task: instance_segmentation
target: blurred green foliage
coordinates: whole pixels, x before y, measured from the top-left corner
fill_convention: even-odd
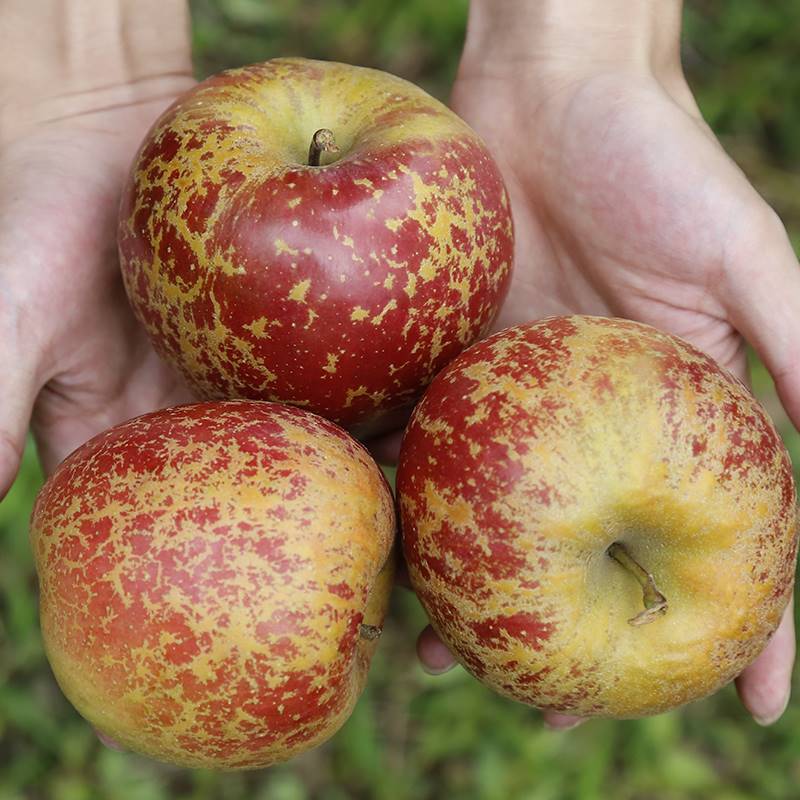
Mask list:
[[[468,0],[447,0],[443,3],[427,0],[329,0],[193,0],[194,51],[198,76],[203,77],[224,68],[241,65],[278,56],[299,56],[339,61],[382,69],[403,76],[443,98],[455,73],[465,30]]]
[[[749,139],[757,149],[768,152],[773,161],[789,169],[800,165],[800,72],[790,68],[797,54],[797,33],[800,29],[800,4],[790,0],[766,5],[754,0],[742,0],[725,4],[706,0],[689,4],[686,12],[684,62],[695,84],[698,98],[708,122],[721,135],[732,134]]]
[[[795,0],[778,0],[769,4],[753,0],[737,0],[721,3],[711,0],[696,0],[687,4],[683,56],[684,66],[705,118],[759,190],[784,219],[796,250],[800,247],[800,70],[795,69],[800,28],[800,4]]]
[[[574,731],[555,734],[543,730],[536,712],[493,695],[459,669],[438,678],[426,676],[416,664],[413,641],[425,618],[411,594],[398,590],[365,695],[346,726],[330,743],[284,766],[255,773],[223,774],[176,769],[103,748],[58,691],[45,661],[38,630],[33,569],[27,538],[27,518],[41,478],[32,449],[28,449],[18,481],[0,507],[0,800],[366,800],[672,800],[774,800],[800,797],[800,699],[792,704],[781,721],[770,729],[758,728],[739,705],[732,686],[710,699],[658,718],[627,722],[593,721]],[[684,62],[706,118],[757,186],[782,214],[796,242],[800,241],[800,72],[795,67],[800,10],[797,0],[766,3],[755,0],[697,0],[687,12]],[[465,26],[467,1],[318,0],[194,0],[192,4],[197,72],[202,76],[222,68],[288,54],[339,60],[379,67],[405,76],[445,99],[457,63]],[[754,361],[754,385],[780,426],[796,465],[800,465],[800,438],[783,416],[765,369]]]

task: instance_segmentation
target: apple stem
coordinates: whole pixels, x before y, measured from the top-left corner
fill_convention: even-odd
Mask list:
[[[607,550],[608,555],[634,576],[643,589],[643,598],[645,609],[634,617],[628,620],[629,624],[636,626],[647,624],[666,613],[668,609],[668,604],[666,598],[658,589],[653,575],[645,570],[630,554],[625,546],[619,542],[614,542]]]
[[[359,633],[362,638],[371,641],[378,639],[382,633],[382,628],[378,626],[364,624],[359,625]]]
[[[323,128],[318,130],[313,134],[308,155],[308,166],[320,166],[321,157],[323,152],[334,153],[339,152],[339,148],[336,144],[333,132],[329,129]]]

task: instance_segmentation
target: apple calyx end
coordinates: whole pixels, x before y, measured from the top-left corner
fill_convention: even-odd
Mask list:
[[[382,627],[365,624],[361,624],[359,627],[359,634],[361,638],[370,641],[374,641],[380,638],[382,634]]]
[[[321,166],[322,153],[337,153],[341,150],[336,143],[333,132],[329,129],[325,128],[320,128],[313,134],[308,155],[308,165],[314,167]]]
[[[645,608],[627,622],[636,627],[650,623],[667,613],[668,607],[667,600],[657,587],[653,575],[645,570],[630,554],[624,544],[615,541],[607,550],[607,554],[637,579],[643,591],[643,600]]]

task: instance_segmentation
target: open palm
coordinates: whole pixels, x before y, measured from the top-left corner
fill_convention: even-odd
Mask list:
[[[116,216],[122,184],[139,141],[173,94],[96,111],[88,110],[32,126],[4,144],[0,156],[0,381],[3,386],[4,409],[0,424],[0,498],[12,483],[31,418],[45,472],[51,470],[65,455],[96,432],[138,413],[190,398],[178,379],[158,360],[129,309],[120,278],[116,253]],[[189,79],[179,78],[185,89]]]
[[[516,64],[513,78],[465,70],[463,65],[451,98],[454,109],[482,134],[500,163],[508,185],[516,227],[516,271],[508,299],[495,325],[499,328],[558,313],[590,313],[621,316],[649,323],[690,340],[745,380],[745,339],[753,344],[773,374],[784,405],[796,425],[800,424],[800,382],[791,372],[800,337],[795,311],[800,308],[800,279],[795,258],[781,223],[725,153],[701,118],[689,91],[681,81],[664,84],[651,77],[621,72],[543,83],[536,64],[527,79],[524,65]],[[793,618],[790,610],[766,651],[737,681],[743,703],[762,721],[772,721],[785,707],[794,652]],[[450,658],[429,628],[420,637],[419,650],[422,661],[437,670],[449,665]],[[566,726],[572,719],[549,714],[551,725]]]
[[[498,328],[551,313],[594,313],[619,315],[644,321],[687,338],[744,378],[745,372],[743,334],[757,347],[772,369],[780,373],[790,365],[790,353],[769,344],[776,313],[792,317],[800,296],[797,264],[782,225],[722,149],[698,114],[688,93],[678,100],[656,81],[609,74],[563,85],[535,107],[505,96],[491,79],[463,77],[454,87],[453,106],[484,135],[502,164],[512,198],[517,236],[515,285],[498,322]],[[800,406],[791,390],[784,399],[795,416]]]

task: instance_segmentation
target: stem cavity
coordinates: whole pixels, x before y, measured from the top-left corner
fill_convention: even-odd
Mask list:
[[[325,128],[321,128],[313,134],[308,155],[308,166],[320,166],[321,157],[323,153],[339,153],[339,148],[336,144],[333,132],[329,129]]]
[[[667,600],[657,587],[653,575],[645,570],[630,554],[625,546],[619,542],[614,542],[607,550],[608,555],[634,576],[642,588],[645,609],[628,621],[630,625],[639,626],[650,623],[667,612],[668,608]]]

